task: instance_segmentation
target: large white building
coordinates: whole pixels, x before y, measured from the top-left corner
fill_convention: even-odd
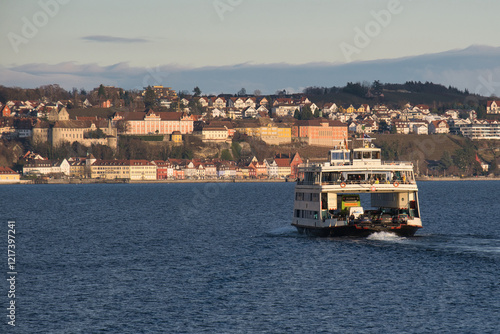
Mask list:
[[[145,112],[116,112],[112,119],[114,127],[120,120],[126,123],[122,134],[144,135],[151,134],[171,134],[175,131],[178,131],[182,134],[189,134],[193,132],[194,116],[178,112],[156,112],[150,109]]]
[[[500,140],[500,123],[490,122],[492,123],[486,122],[468,124],[462,125],[459,128],[460,133],[465,137],[473,140],[484,139],[491,139]]]

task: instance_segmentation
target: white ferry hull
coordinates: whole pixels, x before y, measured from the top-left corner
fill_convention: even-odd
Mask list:
[[[356,225],[357,224],[340,226],[322,227],[315,227],[295,224],[291,224],[296,227],[299,232],[314,236],[323,237],[366,237],[377,232],[386,232],[395,234],[402,237],[411,237],[422,227],[420,226],[402,224],[398,226],[387,226],[385,227],[381,225],[368,226]]]

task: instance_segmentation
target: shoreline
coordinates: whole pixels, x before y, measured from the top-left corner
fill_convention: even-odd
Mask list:
[[[417,176],[416,181],[499,181],[500,177],[448,177],[418,177]]]
[[[54,179],[37,183],[30,180],[21,180],[18,182],[9,182],[11,183],[4,182],[0,184],[10,185],[27,184],[153,184],[160,183],[158,184],[193,183],[288,183],[295,183],[295,181],[288,181],[284,179],[218,179],[181,180],[112,180],[90,179]],[[464,178],[456,177],[419,177],[415,180],[419,182],[436,181],[500,181],[500,177],[462,177]]]
[[[287,181],[284,179],[210,179],[188,180],[113,180],[91,179],[53,179],[51,180],[45,180],[41,182],[33,182],[33,180],[20,180],[19,182],[1,183],[10,185],[27,184],[31,185],[42,184],[151,184],[162,183],[166,184],[183,183],[277,183],[296,182],[294,181]]]

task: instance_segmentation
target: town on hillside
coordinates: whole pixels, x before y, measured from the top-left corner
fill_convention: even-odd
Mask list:
[[[143,91],[126,91],[117,87],[101,85],[90,92],[74,90],[68,93],[55,84],[16,94],[30,98],[25,100],[6,99],[5,87],[0,87],[0,135],[2,139],[0,147],[0,182],[7,183],[16,182],[23,178],[85,178],[110,180],[251,179],[296,179],[298,165],[310,158],[314,149],[325,150],[343,145],[356,136],[371,137],[392,135],[407,136],[448,136],[465,140],[469,143],[460,151],[446,153],[434,160],[424,161],[428,173],[463,175],[485,175],[498,173],[498,145],[487,145],[482,151],[471,146],[470,142],[500,140],[500,117],[478,117],[476,110],[469,108],[451,108],[438,112],[428,105],[407,103],[399,107],[381,102],[383,93],[370,93],[374,103],[347,104],[323,101],[313,94],[288,94],[284,91],[271,95],[247,94],[244,88],[236,94],[204,95],[196,86],[191,95],[187,92],[178,93],[168,86],[146,86]],[[488,116],[500,116],[500,100],[490,99],[484,107]]]

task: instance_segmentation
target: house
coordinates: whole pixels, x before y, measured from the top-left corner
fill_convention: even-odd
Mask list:
[[[490,100],[492,101],[487,101],[486,111],[490,114],[499,114],[500,112],[500,100]]]
[[[226,99],[223,97],[213,97],[210,99],[211,103],[210,104],[212,107],[221,109],[226,107]]]
[[[275,98],[272,105],[274,107],[280,105],[289,105],[294,104],[294,102],[292,98]]]
[[[20,182],[20,175],[8,167],[4,167],[0,166],[0,184],[3,183],[16,183]]]
[[[296,179],[298,176],[298,166],[303,163],[303,161],[300,156],[298,152],[294,154],[290,161],[290,169],[291,171],[290,176],[292,179]]]
[[[256,108],[257,104],[256,101],[257,101],[255,97],[246,97],[244,103],[246,108],[251,107]]]
[[[249,106],[248,108],[247,106],[243,113],[245,118],[253,118],[257,117],[258,113],[254,106]]]
[[[231,97],[231,98],[227,100],[227,106],[231,108],[242,109],[246,108],[247,107],[245,103],[245,98],[239,97]]]
[[[217,118],[220,117],[224,118],[226,117],[225,108],[217,108],[217,107],[211,110],[211,115],[213,118]]]
[[[37,160],[32,160],[26,163],[23,167],[23,175],[36,175],[63,174],[69,176],[70,174],[70,166],[69,162],[65,159],[60,161],[54,160],[41,160],[35,159]]]
[[[396,130],[396,133],[399,134],[409,134],[410,132],[410,125],[408,121],[394,121],[393,125]]]
[[[264,106],[262,105],[260,106],[256,109],[256,110],[259,115],[261,115],[261,113],[265,113],[268,117],[269,113],[269,110]]]
[[[293,116],[296,110],[300,111],[301,110],[300,105],[288,104],[282,104],[278,105],[275,105],[272,109],[272,113],[273,117],[278,117]]]
[[[231,118],[232,119],[239,119],[243,118],[243,114],[242,110],[235,109],[229,108],[227,112],[227,117]]]
[[[428,133],[428,126],[427,122],[423,121],[425,122],[411,122],[410,121],[411,125],[412,132],[418,135],[422,135],[423,134],[427,135]]]
[[[269,104],[269,100],[265,97],[261,98],[260,99],[258,103],[260,106],[268,106]]]
[[[1,112],[0,116],[4,117],[8,117],[11,116],[12,111],[11,110],[8,105],[4,105],[6,106],[1,107]]]
[[[413,109],[413,110],[418,111],[424,114],[429,114],[430,112],[429,106],[424,104],[417,104]]]
[[[279,174],[278,173],[278,166],[275,160],[274,159],[270,162],[266,161],[268,160],[263,160],[266,165],[268,176],[270,178],[278,178]]]
[[[347,114],[353,113],[357,111],[357,110],[352,104],[347,108],[345,109],[345,113],[349,113]]]
[[[66,108],[62,107],[58,112],[57,108],[51,109],[51,110],[48,115],[48,120],[51,121],[65,121],[69,120],[69,114],[66,109]]]
[[[219,126],[210,124],[208,125],[203,126],[201,133],[203,142],[224,142],[228,141],[228,128],[224,126]]]
[[[360,107],[357,108],[356,112],[359,113],[368,113],[370,112],[370,108],[368,104],[361,104]]]
[[[338,108],[336,104],[334,103],[325,103],[322,110],[324,115],[328,115],[334,113],[336,113]]]
[[[5,137],[10,138],[14,136],[16,132],[15,128],[14,127],[14,122],[13,118],[1,117],[0,120],[0,137]]]
[[[204,108],[209,106],[210,100],[206,97],[200,97],[198,98],[197,99],[198,103],[203,107],[204,107]]]
[[[348,131],[351,132],[357,132],[357,130],[359,123],[356,121],[351,121],[348,126]]]
[[[286,178],[290,177],[291,173],[291,169],[290,162],[289,158],[281,158],[281,154],[279,158],[275,158],[274,161],[278,167],[278,177],[281,178]]]
[[[168,161],[160,160],[155,160],[151,162],[156,165],[156,179],[159,180],[163,180],[172,179],[173,177],[173,169],[171,165]]]
[[[266,164],[264,161],[259,161],[254,157],[248,166],[250,170],[249,172],[251,177],[260,178],[267,178],[268,176],[268,172]]]
[[[179,131],[173,131],[171,135],[171,141],[174,143],[182,143],[182,133]]]
[[[216,179],[217,177],[217,167],[214,163],[210,162],[206,162],[204,163],[205,173],[205,178],[208,179]]]
[[[87,166],[85,159],[79,160],[81,159],[74,160],[73,161],[71,157],[69,160],[68,158],[69,168],[70,174],[68,175],[72,178],[83,178],[87,177],[87,173],[88,169]]]
[[[432,121],[429,125],[429,134],[445,134],[449,133],[449,126],[447,122],[443,120],[435,120],[437,121]]]

